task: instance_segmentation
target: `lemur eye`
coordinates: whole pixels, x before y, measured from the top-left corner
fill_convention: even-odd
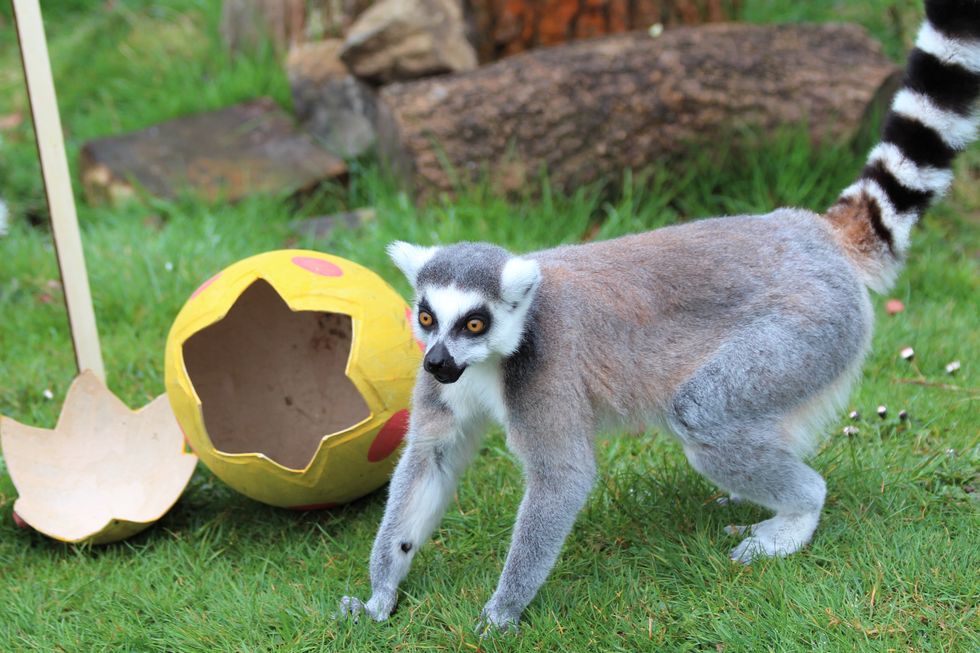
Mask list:
[[[424,327],[429,327],[433,325],[434,319],[432,315],[428,312],[423,310],[419,312],[418,319],[419,323]]]
[[[482,319],[476,318],[472,318],[467,321],[466,326],[467,330],[471,333],[476,334],[482,333],[485,329],[485,323]]]

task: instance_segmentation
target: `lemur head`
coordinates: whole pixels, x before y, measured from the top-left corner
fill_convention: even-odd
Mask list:
[[[516,256],[497,246],[480,243],[461,243],[444,247],[421,247],[398,241],[388,246],[388,253],[412,284],[415,292],[415,312],[414,329],[417,338],[426,345],[423,367],[441,383],[454,383],[468,366],[482,362],[494,356],[506,357],[518,350],[524,331],[524,323],[540,282],[541,274],[537,261]]]

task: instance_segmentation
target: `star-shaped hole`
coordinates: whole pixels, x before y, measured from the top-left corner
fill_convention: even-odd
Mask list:
[[[259,278],[242,293],[224,318],[195,334],[184,343],[183,352],[188,374],[201,403],[206,430],[215,449],[227,453],[261,453],[289,469],[303,469],[310,463],[324,437],[357,424],[370,416],[370,408],[345,372],[352,340],[352,323],[349,315],[312,311],[292,311],[270,284]]]

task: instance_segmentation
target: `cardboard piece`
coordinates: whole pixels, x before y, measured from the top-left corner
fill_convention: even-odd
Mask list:
[[[108,390],[93,372],[86,370],[70,386],[56,428],[52,430],[27,426],[5,417],[0,418],[0,441],[5,461],[19,496],[14,505],[15,514],[33,528],[56,540],[101,544],[123,539],[143,530],[163,516],[181,495],[195,468],[197,457],[183,451],[183,437],[165,396],[160,396],[139,411],[132,411]]]
[[[184,343],[184,359],[190,378],[202,403],[205,426],[216,449],[230,453],[258,452],[293,470],[307,467],[325,434],[343,431],[370,417],[370,409],[345,372],[352,339],[351,317],[343,314],[309,311],[293,312],[268,283],[260,279],[244,290],[225,318],[197,333]]]

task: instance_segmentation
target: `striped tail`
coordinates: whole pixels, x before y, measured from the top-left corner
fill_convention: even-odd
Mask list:
[[[868,287],[880,292],[887,290],[900,268],[908,248],[911,229],[928,207],[946,193],[952,181],[951,161],[975,139],[980,113],[980,0],[925,0],[926,20],[919,31],[915,47],[909,55],[903,86],[894,99],[885,122],[881,142],[871,151],[866,165],[857,181],[845,190],[825,216],[836,229],[846,250],[862,272]]]

